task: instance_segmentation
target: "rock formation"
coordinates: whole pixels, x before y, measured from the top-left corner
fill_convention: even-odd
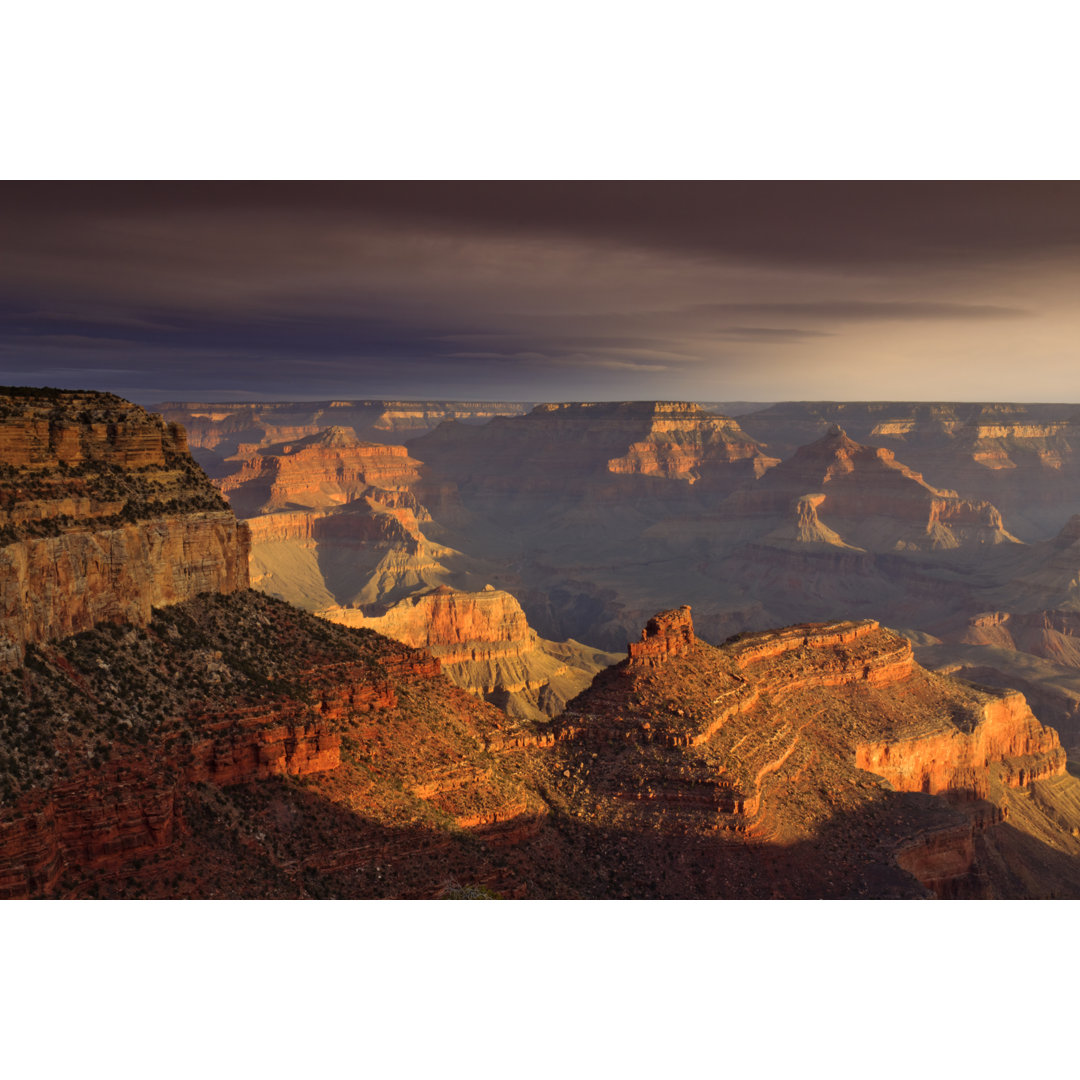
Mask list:
[[[802,447],[750,489],[739,492],[727,501],[730,512],[741,517],[786,516],[797,521],[797,532],[781,534],[781,539],[818,543],[832,543],[874,551],[909,551],[945,549],[1016,542],[1004,528],[1000,513],[987,502],[960,498],[955,491],[931,487],[921,476],[896,460],[891,450],[857,444],[840,427],[832,427],[816,442]]]
[[[825,402],[779,404],[739,416],[740,424],[751,436],[768,442],[776,454],[786,459],[799,447],[821,436],[832,425],[842,425],[856,440],[892,449],[899,458],[923,474],[931,485],[958,489],[971,498],[989,501],[1002,511],[1011,532],[1027,542],[1044,539],[1060,528],[1080,499],[1080,462],[1075,451],[1080,444],[1080,409],[1072,404],[981,403]]]
[[[588,686],[596,672],[618,660],[618,656],[589,648],[573,640],[561,643],[544,641],[530,628],[520,604],[510,593],[490,587],[478,592],[466,592],[440,586],[432,590],[414,594],[393,604],[382,615],[369,615],[358,609],[334,608],[318,612],[322,617],[346,626],[365,627],[412,646],[425,649],[440,660],[443,671],[453,684],[487,699],[514,716],[544,719],[559,714],[566,702]]]
[[[405,448],[366,442],[306,406],[274,411],[274,439],[242,410],[207,422],[235,428],[221,486],[251,513],[260,585],[298,591],[306,605],[398,636],[336,625],[244,588],[246,533],[184,450],[183,431],[111,396],[15,390],[0,396],[0,614],[7,649],[0,677],[0,893],[7,896],[438,896],[473,890],[542,897],[1080,896],[1080,789],[1043,706],[1080,719],[1080,694],[1045,673],[1074,672],[1076,528],[1034,545],[1015,544],[992,506],[927,482],[888,453],[831,432],[776,465],[730,421],[680,405],[549,406],[473,428],[453,421]],[[622,662],[576,643],[543,641],[530,626],[532,610],[634,637]],[[968,650],[942,666],[999,687],[976,686],[917,664],[910,640],[881,626],[877,605],[904,622],[927,663],[934,650]],[[693,622],[746,630],[716,649],[698,638]],[[449,522],[433,522],[420,492],[438,492]],[[1017,422],[1002,439],[1036,439]],[[670,606],[690,593],[696,610]],[[350,405],[323,410],[348,420]],[[843,617],[806,621],[826,609]]]
[[[693,403],[659,402],[540,404],[525,416],[497,418],[479,428],[446,423],[428,435],[410,441],[410,447],[429,463],[432,474],[449,478],[474,498],[509,493],[531,495],[541,492],[557,492],[560,497],[587,492],[594,498],[610,499],[639,488],[612,483],[611,477],[640,478],[668,482],[660,487],[675,496],[678,481],[683,488],[698,481],[727,490],[744,479],[759,476],[775,462],[756,441],[748,437],[733,419],[709,414]]]
[[[182,424],[188,430],[190,443],[200,461],[216,476],[221,462],[237,453],[241,444],[258,448],[299,440],[332,427],[347,427],[371,442],[397,444],[407,438],[425,433],[448,419],[468,424],[484,423],[496,416],[519,414],[528,410],[528,404],[507,402],[407,402],[358,400],[354,401],[223,403],[169,402],[152,407],[168,420]]]
[[[331,427],[293,442],[261,449],[243,443],[235,457],[236,471],[219,481],[219,487],[228,498],[236,513],[244,517],[296,507],[326,508],[350,502],[375,490],[383,492],[406,492],[418,478],[417,468],[420,463],[410,458],[404,447],[361,442],[350,428]]]
[[[156,612],[148,627],[103,627],[33,651],[28,667],[0,678],[0,897],[93,896],[272,896],[409,894],[435,896],[450,872],[516,889],[475,845],[536,831],[544,805],[485,754],[485,746],[509,723],[504,714],[447,686],[431,656],[364,632],[334,627],[254,592],[204,597]],[[462,843],[465,828],[477,838]]]
[[[779,460],[763,455],[761,446],[742,431],[736,421],[728,417],[711,415],[693,403],[657,403],[653,404],[648,429],[642,438],[630,444],[625,454],[608,461],[608,471],[622,475],[636,475],[685,480],[692,483],[702,479],[721,479],[728,466],[741,462],[748,462],[754,476],[760,476]]]
[[[1016,895],[1022,874],[993,876],[980,863],[998,850],[997,829],[1024,799],[1047,799],[1040,827],[1059,814],[1054,850],[1071,866],[1068,885],[1044,875],[1040,889],[1077,888],[1080,845],[1061,822],[1075,818],[1080,784],[1065,774],[1065,757],[1055,733],[1035,720],[1020,694],[981,689],[927,672],[915,664],[909,642],[871,620],[802,626],[737,637],[717,650],[695,638],[688,608],[657,615],[622,664],[603,673],[560,716],[548,766],[555,807],[576,823],[571,842],[580,866],[589,866],[604,851],[605,864],[587,887],[606,895],[715,896],[918,895],[922,887],[939,896]]]
[[[694,634],[689,605],[684,605],[680,609],[663,612],[650,619],[642,632],[640,641],[628,644],[628,656],[632,662],[652,665],[664,661],[669,657],[690,652],[696,641]]]
[[[27,645],[72,634],[106,620],[146,624],[152,608],[208,592],[228,593],[248,586],[248,535],[188,454],[183,431],[110,394],[11,389],[0,391],[0,667],[19,663]]]
[[[237,512],[246,515],[252,537],[252,585],[343,625],[372,628],[406,644],[427,648],[440,659],[450,680],[517,716],[539,718],[553,715],[615,657],[572,641],[559,643],[543,640],[530,628],[518,602],[508,592],[478,589],[477,574],[460,553],[428,538],[421,529],[432,518],[414,494],[420,464],[403,447],[361,442],[350,429],[332,427],[291,444],[261,448],[243,447],[233,460],[237,471],[217,481]]]

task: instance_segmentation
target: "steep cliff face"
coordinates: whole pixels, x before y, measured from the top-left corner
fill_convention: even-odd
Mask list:
[[[991,778],[988,763],[1001,762],[1004,766],[997,775],[1011,786],[1023,787],[1032,781],[1065,773],[1066,758],[1055,731],[1038,723],[1020,692],[1007,692],[985,703],[969,718],[970,730],[958,729],[860,743],[856,748],[856,766],[885,777],[898,791],[953,792],[984,799],[988,794]]]
[[[567,701],[588,686],[596,672],[619,659],[617,655],[592,649],[573,641],[561,643],[544,641],[530,628],[520,604],[510,593],[490,587],[478,592],[464,592],[443,586],[402,599],[379,616],[352,609],[328,609],[318,613],[324,618],[349,626],[368,628],[411,646],[426,649],[440,660],[444,674],[457,686],[490,700],[513,716],[545,719],[558,713]]]
[[[153,606],[176,603],[203,592],[228,593],[248,586],[248,536],[188,453],[183,431],[110,394],[19,389],[0,391],[0,666],[19,663],[28,643],[42,642],[82,630],[104,620],[146,623]]]

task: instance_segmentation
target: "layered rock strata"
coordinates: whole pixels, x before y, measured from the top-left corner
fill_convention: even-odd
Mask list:
[[[567,700],[586,688],[596,673],[619,657],[572,642],[557,643],[541,640],[528,623],[520,605],[510,593],[489,587],[478,592],[465,592],[443,586],[402,599],[378,616],[355,609],[334,608],[320,612],[320,616],[348,626],[365,627],[412,646],[427,650],[438,659],[451,682],[498,705],[512,715],[540,719],[558,714]]]
[[[592,498],[608,501],[646,484],[650,489],[671,494],[695,484],[727,490],[760,474],[776,463],[758,442],[748,437],[731,418],[711,415],[692,403],[664,402],[550,403],[538,405],[525,416],[496,418],[483,427],[469,428],[447,423],[426,436],[410,441],[410,448],[426,461],[433,476],[455,480],[467,498],[509,494],[531,496],[550,491],[564,497],[588,492]]]
[[[368,633],[333,626],[248,591],[228,597],[204,597],[156,612],[150,627],[103,627],[34,651],[26,668],[0,677],[0,895],[7,897],[165,895],[221,896],[379,895],[384,886],[399,895],[437,895],[448,871],[477,880],[506,881],[477,844],[508,843],[535,833],[544,819],[544,805],[493,761],[485,748],[508,723],[505,715],[447,685],[433,657]]]
[[[425,433],[448,419],[467,424],[484,423],[496,416],[515,415],[528,411],[529,404],[509,402],[407,402],[363,400],[316,402],[199,403],[195,402],[169,402],[154,406],[154,410],[170,420],[183,424],[189,430],[192,446],[207,453],[215,461],[234,455],[241,443],[264,446],[300,439],[332,427],[349,427],[372,442],[398,443],[409,437]]]
[[[955,491],[935,488],[897,459],[891,450],[858,444],[835,426],[820,439],[804,447],[766,475],[758,485],[732,496],[726,505],[731,513],[746,518],[793,515],[798,519],[796,535],[776,537],[822,543],[835,542],[872,551],[932,550],[1016,542],[1004,527],[1000,513],[986,501],[960,498]]]
[[[747,435],[732,418],[710,414],[695,403],[658,403],[654,405],[647,432],[629,446],[624,454],[609,460],[607,466],[609,472],[622,475],[635,475],[684,480],[693,483],[738,462],[748,462],[753,476],[758,477],[780,460],[763,455],[761,445]]]
[[[1008,818],[1010,790],[1030,791],[1034,785],[1071,783],[1057,734],[1037,721],[1019,694],[977,688],[926,672],[915,663],[909,642],[871,620],[800,626],[737,637],[717,650],[695,638],[688,608],[658,614],[622,664],[605,672],[560,716],[550,753],[552,783],[565,799],[566,812],[582,822],[581,844],[596,834],[664,836],[667,894],[680,895],[697,873],[714,895],[918,895],[921,887],[938,896],[993,895],[977,858],[981,837]],[[715,866],[701,866],[707,836],[715,836]],[[1068,849],[1072,838],[1060,830],[1055,842]]]
[[[204,592],[228,593],[248,586],[248,538],[245,530],[188,454],[183,430],[111,395],[11,388],[0,394],[0,666],[18,664],[28,646],[80,631],[105,620],[146,624],[152,607],[175,603]]]
[[[801,445],[820,437],[832,424],[842,425],[857,440],[889,448],[936,486],[959,489],[975,498],[989,501],[1002,510],[1011,531],[1027,542],[1043,539],[1059,529],[1080,496],[1080,474],[1075,448],[1080,444],[1080,411],[1071,404],[983,403],[824,402],[820,403],[783,403],[740,416],[740,423],[749,434],[768,442],[775,452],[786,459]]]
[[[248,516],[294,507],[324,508],[343,504],[364,496],[374,489],[386,492],[405,492],[418,478],[418,462],[409,457],[405,447],[361,442],[350,428],[332,427],[296,441],[262,449],[244,444],[232,460],[236,471],[218,481],[218,485],[239,515]]]

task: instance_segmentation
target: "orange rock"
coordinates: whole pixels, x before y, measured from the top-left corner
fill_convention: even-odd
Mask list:
[[[410,457],[405,447],[359,441],[351,429],[331,427],[293,443],[262,449],[241,460],[238,469],[217,483],[238,514],[247,517],[292,506],[328,508],[358,499],[373,490],[404,491],[419,478],[419,462]]]
[[[248,535],[189,456],[182,429],[110,394],[30,391],[0,394],[0,465],[8,466],[0,491],[0,533],[9,541],[0,548],[0,668],[21,662],[26,645],[69,635],[106,621],[146,624],[152,607],[176,603],[203,592],[227,593],[248,587]]]

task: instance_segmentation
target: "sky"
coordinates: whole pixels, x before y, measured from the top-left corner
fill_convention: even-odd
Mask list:
[[[1080,184],[1069,182],[379,182],[5,182],[0,193],[0,383],[110,390],[137,401],[378,398],[514,400],[961,400],[1080,401]]]

